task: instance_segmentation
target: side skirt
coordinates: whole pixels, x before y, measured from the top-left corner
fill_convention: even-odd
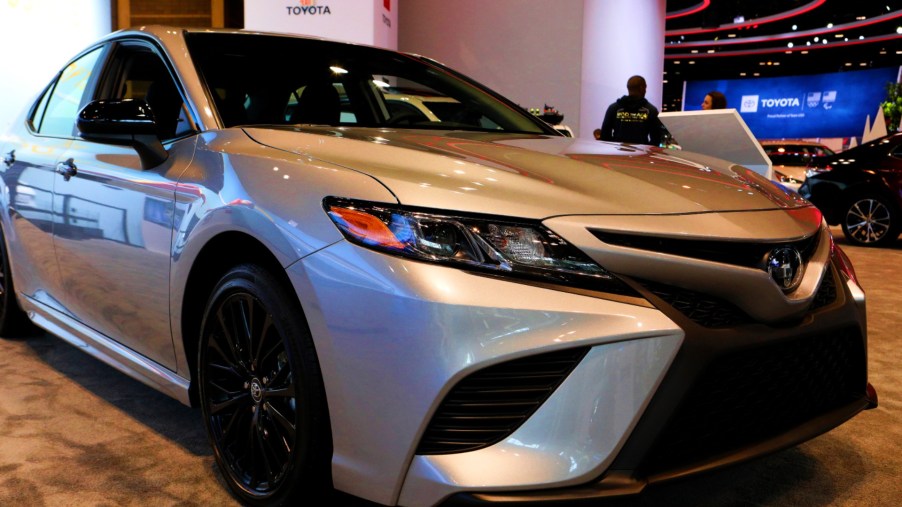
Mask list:
[[[177,400],[187,406],[191,406],[189,395],[189,380],[126,347],[66,315],[32,298],[20,294],[20,298],[30,319],[38,326],[134,379]]]

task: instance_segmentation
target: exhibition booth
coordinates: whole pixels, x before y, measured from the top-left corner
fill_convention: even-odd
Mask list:
[[[6,380],[0,402],[0,505],[311,505],[340,506],[567,505],[575,501],[635,505],[851,506],[902,502],[898,401],[902,396],[898,263],[902,263],[902,140],[885,95],[900,82],[902,67],[892,57],[834,72],[764,75],[691,73],[704,59],[757,58],[796,58],[792,32],[859,43],[851,30],[902,22],[902,8],[827,14],[832,0],[808,0],[787,5],[738,0],[748,17],[706,0],[567,0],[539,5],[521,0],[112,0],[13,0],[0,4],[0,46],[7,71],[0,79],[0,374]],[[902,54],[902,27],[881,39],[883,53]],[[679,109],[661,104],[680,86]]]

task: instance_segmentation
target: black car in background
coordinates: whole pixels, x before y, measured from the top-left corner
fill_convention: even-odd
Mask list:
[[[894,243],[902,229],[902,146],[902,133],[896,133],[817,161],[808,169],[808,176],[799,193],[818,207],[830,225],[841,225],[846,238],[853,244],[864,246],[884,246]]]

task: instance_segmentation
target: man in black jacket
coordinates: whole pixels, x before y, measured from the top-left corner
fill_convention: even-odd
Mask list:
[[[646,80],[641,76],[636,75],[629,78],[627,85],[628,94],[620,98],[607,109],[601,129],[601,140],[638,144],[645,144],[657,146],[660,144],[662,131],[657,109],[645,99],[646,89]]]

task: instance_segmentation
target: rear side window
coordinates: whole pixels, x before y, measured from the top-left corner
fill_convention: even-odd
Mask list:
[[[86,103],[85,91],[89,81],[94,72],[98,59],[102,51],[98,48],[86,54],[69,64],[62,72],[54,85],[42,99],[37,109],[32,123],[36,131],[43,135],[58,137],[75,137],[75,123],[78,112]]]

